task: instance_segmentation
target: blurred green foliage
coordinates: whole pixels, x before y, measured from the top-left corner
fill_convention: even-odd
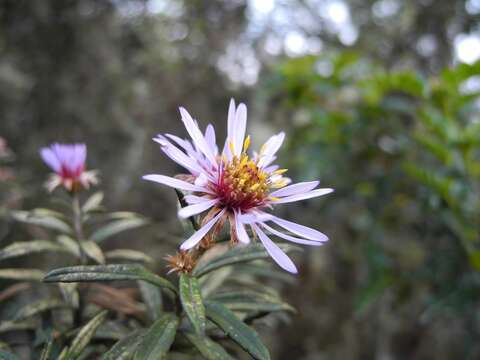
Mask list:
[[[287,118],[294,131],[285,154],[300,178],[321,178],[322,182],[336,188],[336,198],[318,209],[321,223],[332,223],[332,239],[335,244],[337,261],[347,264],[347,273],[354,278],[362,275],[352,291],[354,302],[351,316],[363,316],[375,309],[391,294],[398,307],[394,312],[406,305],[414,303],[416,326],[432,325],[438,318],[453,316],[462,323],[464,337],[459,346],[448,347],[448,341],[439,347],[447,359],[480,357],[480,347],[472,343],[480,334],[477,317],[472,316],[479,304],[480,232],[480,61],[472,65],[463,64],[447,69],[437,76],[426,78],[412,71],[389,72],[353,52],[327,56],[308,56],[289,60],[279,66],[277,74],[268,84],[273,101],[277,102],[277,115]],[[421,358],[437,358],[433,352]],[[428,335],[417,341],[428,342]]]

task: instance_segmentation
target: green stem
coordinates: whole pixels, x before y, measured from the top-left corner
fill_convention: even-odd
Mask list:
[[[79,196],[76,191],[72,196],[72,200],[73,218],[75,237],[79,248],[80,256],[80,265],[86,265],[87,261],[87,257],[85,252],[81,244],[84,239],[83,227],[82,225],[83,221],[82,217],[83,217]]]

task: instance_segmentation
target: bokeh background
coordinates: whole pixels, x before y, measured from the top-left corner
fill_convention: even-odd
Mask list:
[[[480,359],[480,61],[480,0],[234,0],[230,1],[132,0],[0,0],[0,203],[0,247],[30,235],[29,230],[7,219],[6,210],[48,206],[49,198],[42,185],[49,171],[38,156],[38,148],[54,141],[88,143],[88,167],[99,170],[109,209],[138,211],[154,221],[153,225],[118,237],[108,244],[143,249],[158,260],[157,271],[164,271],[164,257],[180,240],[171,238],[181,226],[176,218],[175,194],[163,187],[140,181],[141,174],[155,172],[173,175],[181,170],[163,157],[151,137],[160,132],[186,133],[179,119],[178,106],[185,106],[203,126],[212,121],[224,137],[228,102],[231,97],[248,104],[250,132],[257,146],[272,133],[284,130],[288,139],[279,159],[296,181],[320,178],[323,185],[337,190],[330,196],[279,209],[279,213],[326,232],[332,240],[325,246],[308,250],[296,257],[301,273],[282,292],[298,310],[296,317],[259,328],[275,359],[380,359]],[[54,268],[62,259],[49,259],[46,268]]]

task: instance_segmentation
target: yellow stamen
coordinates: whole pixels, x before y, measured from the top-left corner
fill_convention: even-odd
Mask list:
[[[234,146],[233,141],[230,140],[228,144],[230,150],[233,155],[234,153]]]
[[[287,169],[277,169],[279,170],[275,170],[272,174],[275,174],[280,175],[285,173],[289,170]]]
[[[243,147],[243,152],[246,152],[248,150],[250,143],[250,135],[248,135],[244,142]]]

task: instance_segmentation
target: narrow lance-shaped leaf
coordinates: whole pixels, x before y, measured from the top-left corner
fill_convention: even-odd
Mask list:
[[[53,338],[50,338],[50,339],[44,347],[40,356],[40,360],[50,360],[51,354],[52,354],[53,344]]]
[[[92,241],[100,242],[112,236],[124,231],[145,225],[149,222],[145,219],[137,217],[136,218],[117,220],[119,221],[114,221],[94,231],[89,237]]]
[[[6,269],[0,269],[0,279],[13,280],[36,281],[41,281],[44,276],[44,272],[40,270],[36,269],[24,269],[8,268]]]
[[[131,359],[136,350],[140,343],[143,339],[145,335],[145,330],[137,330],[120,340],[107,352],[102,356],[101,360],[124,360]]]
[[[144,302],[147,307],[147,316],[153,321],[159,318],[162,311],[163,300],[162,299],[162,295],[158,287],[150,283],[143,281],[138,281],[138,285],[141,293],[142,298]]]
[[[52,298],[43,299],[32,303],[29,303],[20,309],[15,316],[14,319],[16,321],[22,320],[28,318],[44,311],[56,308],[64,307],[68,307],[68,304],[58,299]]]
[[[270,258],[267,252],[261,244],[251,244],[251,245],[242,247],[240,246],[235,247],[207,262],[201,263],[193,270],[192,275],[200,277],[212,271],[222,267],[232,265],[238,263],[256,260],[259,259]],[[279,246],[284,252],[288,253],[294,251],[302,251],[299,247],[287,244],[279,244]]]
[[[284,302],[276,296],[268,293],[262,293],[254,291],[245,290],[241,291],[235,291],[216,294],[210,297],[208,300],[221,303],[233,311],[259,311],[264,312],[287,311],[295,312],[295,309],[290,305]]]
[[[264,346],[255,330],[248,326],[237,318],[234,313],[227,309],[224,305],[213,302],[207,302],[205,305],[207,317],[226,333],[229,337],[237,343],[254,358],[258,360],[270,360],[269,350]]]
[[[176,293],[177,291],[174,285],[167,280],[146,270],[142,265],[136,264],[112,264],[108,265],[86,266],[78,266],[68,267],[52,270],[45,276],[44,281],[47,282],[90,282],[103,281],[126,280],[143,280],[151,283],[157,286],[167,288]]]
[[[100,247],[95,242],[91,241],[82,241],[81,244],[82,248],[87,255],[88,257],[92,259],[98,263],[103,264],[105,263],[105,257]]]
[[[103,192],[98,191],[100,192],[97,192],[92,195],[87,199],[82,207],[82,212],[85,213],[95,210],[99,208],[103,200],[104,196]]]
[[[147,263],[152,263],[154,262],[153,258],[149,256],[143,252],[135,250],[129,249],[115,249],[104,253],[107,260],[116,259],[132,261],[137,261]]]
[[[66,248],[60,244],[47,240],[33,240],[26,242],[16,242],[9,245],[0,251],[0,260],[16,257],[33,253],[37,253],[46,251],[59,252],[65,252],[69,253],[70,251]]]
[[[179,322],[177,317],[172,314],[164,314],[149,328],[135,355],[134,360],[162,360],[166,359],[167,354],[174,340]]]
[[[72,228],[65,222],[55,217],[42,215],[36,215],[30,212],[26,211],[15,211],[11,213],[15,220],[55,230],[64,233],[73,233]]]
[[[109,311],[104,310],[99,313],[94,317],[82,328],[74,339],[68,351],[68,359],[76,359],[80,356],[82,352],[87,346],[98,328],[105,320]]]
[[[235,360],[232,356],[228,354],[224,348],[220,345],[214,342],[208,337],[192,333],[184,334],[190,342],[194,345],[201,354],[204,357],[208,360]]]
[[[182,273],[180,276],[179,286],[181,302],[184,310],[191,322],[195,330],[199,334],[203,334],[205,329],[206,320],[205,313],[205,308],[202,299],[198,279],[187,274]]]

